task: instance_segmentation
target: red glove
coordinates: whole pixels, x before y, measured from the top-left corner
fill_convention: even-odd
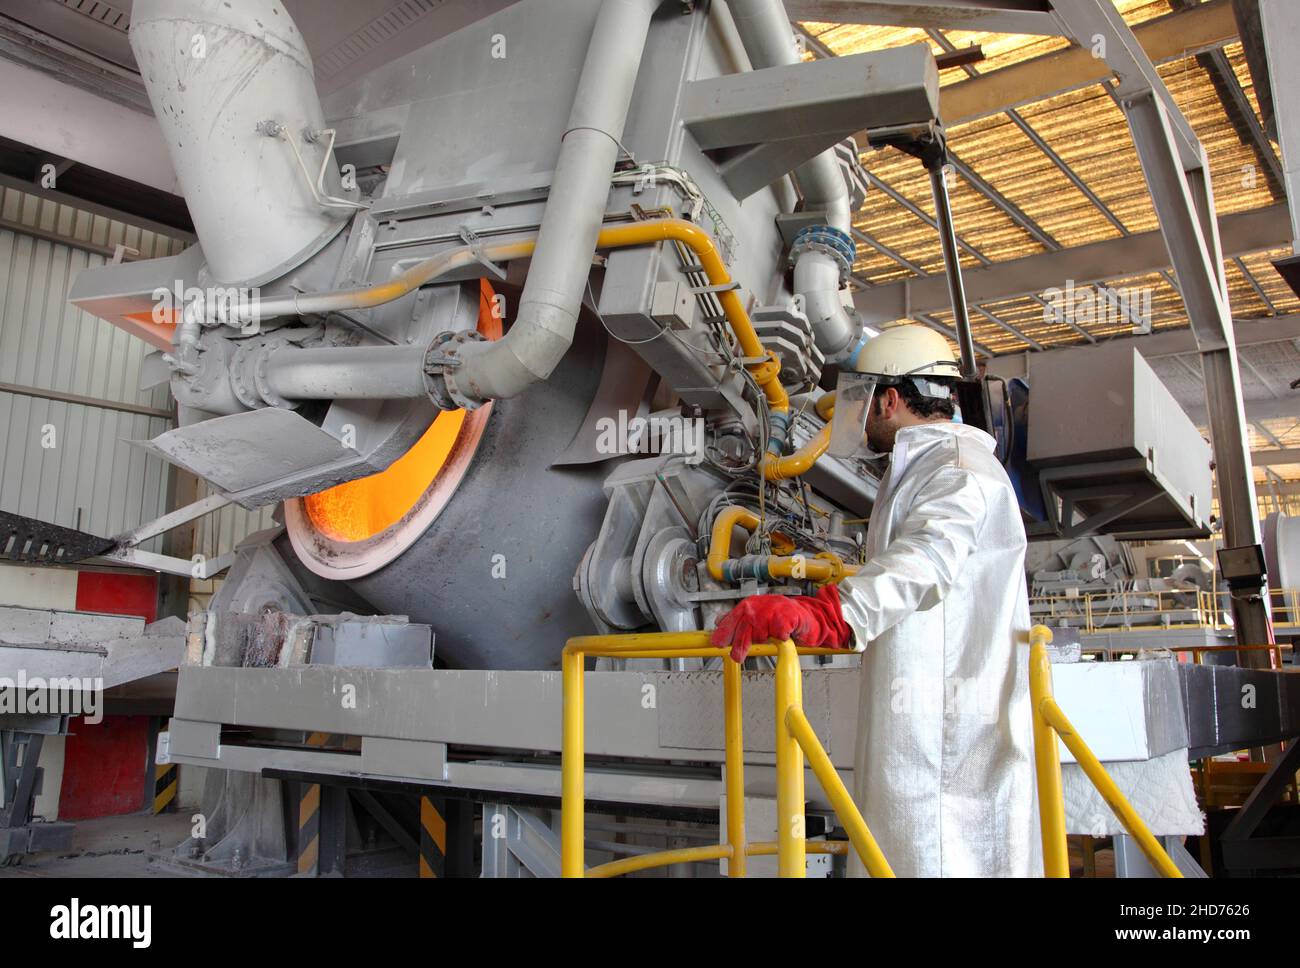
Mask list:
[[[842,617],[838,588],[829,584],[819,588],[815,596],[756,595],[743,600],[722,619],[712,634],[711,641],[715,647],[731,646],[731,658],[738,663],[744,661],[752,644],[776,640],[793,639],[797,645],[812,648],[840,648],[848,645],[852,633]]]

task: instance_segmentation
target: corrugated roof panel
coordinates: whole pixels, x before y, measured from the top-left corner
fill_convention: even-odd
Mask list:
[[[1280,314],[1285,314],[1300,311],[1300,300],[1273,267],[1272,263],[1291,254],[1289,248],[1277,248],[1241,257],[1243,262]]]
[[[1230,120],[1207,72],[1191,57],[1160,66],[1159,71],[1176,102],[1196,133],[1209,158],[1217,211],[1221,215],[1254,209],[1272,204],[1274,200],[1266,174],[1260,170],[1257,156],[1251,146],[1244,144]]]
[[[1271,310],[1233,260],[1227,260],[1224,265],[1229,291],[1229,301],[1232,313],[1237,317],[1263,317],[1272,315]]]
[[[1158,225],[1125,117],[1102,85],[1091,85],[1028,105],[1021,109],[1021,114],[1040,136],[1132,233],[1154,230]]]
[[[1300,420],[1293,418],[1275,418],[1260,422],[1273,438],[1281,441],[1281,446],[1290,447],[1300,446]],[[1264,435],[1259,434],[1253,423],[1249,428],[1252,435],[1252,449],[1261,449],[1271,444],[1270,438]],[[1260,446],[1256,447],[1256,441]]]
[[[951,171],[948,184],[954,223],[959,238],[990,260],[1000,261],[1045,251],[1043,247],[963,177]],[[863,232],[900,251],[905,257],[932,272],[942,271],[942,258],[936,231],[918,220],[874,185],[857,225]],[[929,176],[919,161],[891,148],[864,154],[862,160],[867,170],[933,219],[934,211]],[[911,248],[900,248],[891,237],[889,231],[904,215],[912,228],[920,226],[923,231],[907,240]],[[965,252],[962,262],[979,263],[976,259]]]
[[[1023,118],[1131,233],[1154,231],[1159,227],[1126,120],[1103,84],[1095,84],[1020,108]],[[954,154],[1065,248],[1117,237],[1121,233],[1004,113],[954,127],[948,134]],[[1207,151],[1219,214],[1247,211],[1274,203],[1254,148],[1235,127],[1206,69],[1192,56],[1164,64],[1159,71]],[[960,176],[951,186],[958,237],[994,263],[1044,251],[1044,246]],[[935,231],[881,191],[873,190],[857,223],[858,228],[930,274],[942,272],[942,257]],[[1242,258],[1265,298],[1230,259],[1225,268],[1234,316],[1260,316],[1300,311],[1300,302],[1268,263],[1287,252],[1277,251]],[[1065,39],[951,30],[940,35],[956,48],[980,43],[987,57],[974,66],[974,73],[986,74],[1067,46]],[[812,24],[805,28],[840,55],[925,41],[938,52],[938,45],[921,29]],[[1044,315],[1043,305],[1027,297],[984,305],[999,319],[1045,345],[1082,342],[1084,337],[1072,327]],[[926,173],[915,161],[892,150],[864,154],[865,167],[922,211],[933,214]],[[1137,289],[1142,309],[1149,298],[1152,330],[1186,327],[1185,308],[1175,288],[1159,273],[1105,282],[1113,290]],[[862,244],[856,274],[878,284],[908,277],[912,274],[891,257]],[[994,352],[1023,351],[1028,345],[978,313],[971,314],[974,338]],[[1127,316],[1104,313],[1075,321],[1095,339],[1130,334],[1133,323]],[[1173,13],[1169,0],[1115,0],[1130,25]],[[1257,106],[1253,86],[1239,42],[1223,51],[1251,106]],[[944,71],[942,82],[959,81],[966,71]],[[963,250],[964,268],[980,262]],[[1066,281],[1043,279],[1043,289]],[[949,313],[933,317],[950,325]]]
[[[982,31],[947,30],[939,32],[954,46],[960,48],[976,45],[983,47],[984,59],[973,65],[979,73],[984,74],[1069,47],[1070,43],[1066,37],[991,33]]]
[[[989,184],[1018,207],[1056,242],[1065,247],[1117,237],[1121,234],[1104,215],[1068,178],[1049,156],[1037,148],[1027,135],[1004,113],[955,127],[951,134],[958,156]]]

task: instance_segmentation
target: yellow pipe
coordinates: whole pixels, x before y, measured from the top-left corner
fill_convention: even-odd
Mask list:
[[[717,515],[712,530],[707,562],[709,573],[715,580],[724,581],[723,565],[730,555],[732,532],[737,525],[752,533],[761,524],[758,516],[742,507],[733,505],[725,508]]]
[[[816,403],[816,411],[826,422],[817,435],[801,448],[791,454],[779,457],[771,454],[766,455],[763,464],[764,477],[768,480],[781,480],[796,477],[808,471],[828,450],[832,431],[832,423],[836,394],[832,392],[821,396]]]
[[[1038,787],[1041,833],[1045,876],[1053,878],[1069,878],[1069,872],[1060,759],[1056,734],[1045,721],[1042,710],[1052,691],[1050,662],[1045,646],[1052,641],[1052,632],[1047,628],[1037,624],[1031,629],[1030,682],[1034,748]]]
[[[615,653],[604,653],[598,652],[588,653],[592,657],[603,657],[625,659],[654,659],[687,658],[720,659],[728,656],[730,648],[709,647],[703,648],[671,651],[648,649],[637,651],[621,650]],[[800,647],[800,655],[844,655],[846,649],[814,648]],[[751,646],[747,657],[776,657],[778,653],[775,647]]]
[[[638,855],[592,867],[586,872],[588,877],[605,878],[681,863],[699,862],[725,858],[731,855],[732,847],[727,844],[715,844],[700,847],[686,848]]]
[[[732,279],[710,236],[699,226],[681,219],[661,219],[604,228],[598,235],[597,248],[615,248],[665,241],[682,242],[696,254],[711,286],[729,286]],[[719,290],[715,294],[746,358],[751,359],[761,358],[762,362],[746,364],[764,393],[772,410],[783,413],[789,411],[789,398],[779,381],[780,365],[773,354],[764,348],[746,311],[737,288]]]
[[[830,801],[854,848],[873,878],[887,878],[895,876],[852,798],[818,740],[812,727],[801,708],[792,706],[786,711],[787,726],[808,759],[808,763]]]
[[[725,581],[724,566],[730,555],[733,528],[739,526],[752,533],[761,524],[758,516],[745,508],[733,505],[725,508],[717,515],[711,532],[707,563],[709,573],[715,580]],[[825,559],[796,556],[769,556],[768,561],[768,573],[775,578],[787,578],[806,579],[821,583],[841,580],[844,576],[857,574],[858,566],[847,566]]]
[[[731,851],[727,876],[734,878],[746,877],[746,849],[742,706],[742,687],[741,666],[728,657],[723,661],[724,701],[724,723],[725,775],[727,806],[727,836]]]
[[[796,647],[792,641],[786,640],[778,644],[778,659],[775,677],[775,702],[778,874],[782,877],[803,878],[806,874],[806,837],[804,813],[804,767],[802,751],[786,724],[786,712],[801,705],[801,674]]]
[[[572,651],[566,646],[562,658],[563,709],[561,763],[562,781],[561,826],[561,877],[584,877],[585,853],[584,725],[585,717],[583,687],[585,658],[581,651]]]
[[[574,654],[581,653],[592,656],[602,655],[614,658],[630,651],[649,651],[670,653],[678,649],[710,648],[710,633],[701,631],[683,632],[637,633],[575,636],[567,640],[563,654]],[[722,654],[721,650],[713,648],[713,654]]]
[[[805,848],[806,852],[812,854],[828,854],[840,856],[847,855],[850,844],[846,841],[814,841],[806,841]],[[778,853],[779,846],[774,840],[765,842],[754,842],[747,845],[746,852],[749,856],[772,856]]]
[[[1079,765],[1156,870],[1165,878],[1182,878],[1181,872],[1114,782],[1109,776],[1102,765],[1079,735],[1051,695],[1044,698],[1041,710],[1043,717],[1074,756]]]
[[[801,555],[793,556],[773,556],[768,559],[768,574],[774,578],[792,578],[800,580],[805,579],[820,583],[837,583],[844,578],[858,573],[860,567],[853,565],[844,565],[837,555],[834,560],[818,557],[809,558]]]
[[[640,855],[592,867],[587,872],[587,877],[606,878],[679,863],[699,862],[716,859],[731,858],[733,849],[730,843],[672,850]],[[805,848],[807,853],[813,854],[846,855],[850,844],[845,841],[808,841]],[[778,854],[778,844],[774,841],[748,843],[743,853],[747,856],[772,856]]]
[[[791,454],[778,457],[768,453],[763,463],[763,472],[766,480],[782,480],[796,477],[807,472],[828,449],[831,436],[831,426],[828,422],[808,444]]]

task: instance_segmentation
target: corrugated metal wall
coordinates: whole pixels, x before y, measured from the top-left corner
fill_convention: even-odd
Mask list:
[[[168,473],[165,463],[128,442],[153,437],[170,427],[171,402],[165,385],[146,392],[138,389],[139,368],[148,347],[121,330],[74,308],[65,297],[78,271],[110,261],[99,251],[124,245],[146,259],[178,253],[186,243],[9,188],[0,188],[0,509],[104,535],[118,533],[166,511]],[[68,238],[71,245],[31,235],[5,226],[26,226],[40,235]],[[87,403],[46,398],[42,394],[86,397]]]
[[[247,535],[276,526],[272,516],[277,504],[251,511],[232,504],[198,521],[193,551],[210,559],[217,557],[231,550]],[[200,482],[200,497],[206,496],[214,491],[204,483]]]
[[[169,466],[129,442],[149,439],[171,427],[172,400],[165,385],[146,391],[138,389],[140,364],[150,348],[122,330],[74,308],[65,298],[79,270],[105,264],[119,244],[132,251],[127,258],[155,258],[179,253],[187,243],[6,187],[0,187],[0,509],[107,536],[117,534],[167,511]],[[232,549],[246,535],[273,525],[270,507],[253,513],[232,505],[197,522],[194,552],[214,558]],[[86,403],[48,398],[41,395],[90,397]],[[161,538],[144,546],[160,551]]]

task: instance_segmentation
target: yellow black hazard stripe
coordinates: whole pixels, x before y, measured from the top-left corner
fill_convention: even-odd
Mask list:
[[[176,763],[155,765],[155,780],[152,812],[157,815],[173,803],[177,795],[179,782],[179,768]]]
[[[320,817],[321,785],[304,783],[300,785],[298,812],[298,842],[297,870],[299,874],[315,874],[319,863],[320,841]]]
[[[444,876],[447,832],[443,803],[427,796],[420,796],[420,841],[419,874],[420,878],[439,877]]]

